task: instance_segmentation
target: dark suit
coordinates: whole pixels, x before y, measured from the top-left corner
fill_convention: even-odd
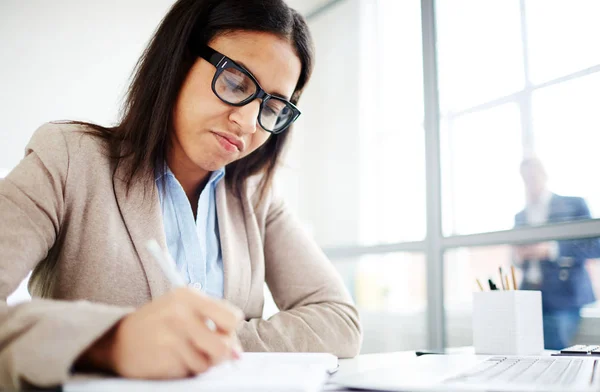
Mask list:
[[[535,285],[525,280],[521,285],[521,289],[528,290],[541,290],[544,314],[544,325],[546,348],[559,349],[570,344],[569,340],[576,331],[579,323],[579,311],[582,306],[594,302],[595,298],[590,278],[585,268],[586,259],[600,257],[600,238],[588,239],[566,240],[558,241],[559,251],[557,260],[540,260],[542,279],[540,285]],[[578,197],[567,197],[553,194],[548,209],[547,224],[586,219],[592,219],[585,200]],[[524,210],[515,215],[515,227],[528,225],[526,211]],[[564,324],[561,315],[570,315],[570,319],[564,328],[560,325],[545,325],[549,323],[555,323]],[[530,266],[530,261],[525,260],[522,266],[525,277]],[[556,333],[561,336],[547,336]],[[567,327],[571,331],[562,331]]]

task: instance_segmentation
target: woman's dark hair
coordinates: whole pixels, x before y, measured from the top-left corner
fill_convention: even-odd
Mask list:
[[[312,72],[314,51],[311,37],[305,20],[299,13],[287,6],[283,0],[179,0],[172,7],[161,23],[147,48],[138,62],[124,105],[120,124],[111,128],[87,123],[92,132],[108,141],[111,153],[119,163],[127,157],[127,180],[129,186],[138,173],[145,173],[153,178],[156,164],[165,161],[170,134],[173,130],[173,110],[184,80],[197,58],[190,49],[194,45],[207,44],[218,35],[235,31],[251,31],[271,33],[289,41],[301,62],[301,73],[290,101],[296,104]],[[227,166],[227,186],[239,195],[248,177],[262,172],[263,176],[259,188],[261,198],[270,187],[275,170],[289,135],[290,129],[280,134],[271,135],[265,144],[249,155]]]

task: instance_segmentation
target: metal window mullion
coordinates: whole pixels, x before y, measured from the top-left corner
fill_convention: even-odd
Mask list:
[[[480,247],[498,245],[509,245],[532,242],[539,242],[557,240],[570,240],[588,238],[600,238],[600,219],[590,219],[547,225],[531,227],[525,227],[501,231],[444,237],[441,240],[441,246],[443,250],[462,247]],[[399,252],[424,253],[427,249],[427,241],[416,241],[412,242],[404,242],[366,246],[340,246],[324,248],[326,255],[332,259],[348,259],[366,255],[385,254]]]
[[[503,231],[446,237],[442,239],[442,247],[445,249],[463,247],[475,247],[480,246],[503,245],[549,241],[558,240],[567,240],[600,237],[600,219],[592,219],[533,227],[526,227]]]
[[[585,69],[538,84],[532,84],[525,88],[514,93],[486,102],[461,110],[447,113],[444,117],[454,119],[504,104],[520,100],[522,95],[531,95],[536,90],[551,86],[600,72],[600,64],[589,67]]]
[[[444,232],[444,218],[449,219],[450,232],[452,233],[456,232],[458,225],[456,214],[456,193],[455,176],[457,171],[455,167],[456,157],[455,153],[456,147],[455,118],[447,118],[446,121],[447,127],[446,127],[448,146],[447,151],[449,156],[444,162],[445,171],[442,171],[442,175],[446,174],[448,179],[446,184],[448,184],[446,188],[444,188],[444,181],[440,178],[442,190],[442,207],[445,200],[447,202],[446,207],[449,210],[450,214],[447,213],[442,216],[441,231],[442,229],[442,236]],[[440,144],[441,142],[441,135],[440,137]]]
[[[581,70],[559,77],[553,79],[548,81],[537,84],[531,84],[528,90],[532,92],[535,90],[547,87],[565,82],[579,78],[587,76],[600,72],[600,63]]]
[[[527,93],[524,89],[519,91],[511,94],[474,106],[454,112],[450,112],[445,116],[452,119],[458,118],[478,112],[496,107],[505,104],[513,102],[520,99],[520,95]]]
[[[445,317],[443,302],[443,267],[441,207],[441,166],[440,162],[439,105],[436,43],[435,0],[421,0],[424,100],[426,178],[427,234],[425,243],[426,247],[427,277],[427,344],[430,349],[442,349],[445,345]]]

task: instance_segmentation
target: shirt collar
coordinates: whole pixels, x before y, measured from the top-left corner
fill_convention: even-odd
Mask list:
[[[207,185],[212,184],[212,185],[216,185],[221,181],[225,174],[225,167],[222,167],[212,172]]]
[[[170,173],[170,170],[165,162],[162,168],[160,169],[157,167],[155,170],[155,182],[157,182],[163,177],[169,173]]]
[[[212,172],[207,185],[215,185],[219,183],[225,174],[225,166]],[[159,181],[163,176],[169,176],[175,178],[174,174],[172,172],[166,163],[165,163],[162,170],[157,170],[155,174],[155,182]]]

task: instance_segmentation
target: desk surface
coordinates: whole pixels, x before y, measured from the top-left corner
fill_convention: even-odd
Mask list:
[[[383,367],[394,367],[404,362],[413,360],[416,356],[415,351],[406,351],[385,353],[365,354],[349,359],[343,359],[339,361],[339,369],[332,378],[332,381],[345,376]],[[470,346],[468,347],[460,347],[448,348],[444,351],[448,354],[475,354],[474,348]]]
[[[325,389],[325,391],[346,391],[346,390],[335,385],[336,380],[359,373],[385,367],[395,367],[404,362],[412,361],[415,357],[415,351],[404,351],[400,352],[369,354],[360,355],[351,359],[343,359],[339,361],[339,370],[332,376]]]

